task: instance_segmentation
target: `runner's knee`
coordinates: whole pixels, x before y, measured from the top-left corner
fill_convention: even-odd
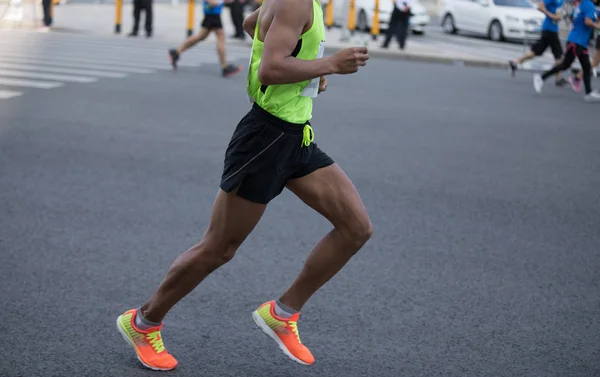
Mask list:
[[[196,263],[206,266],[212,271],[222,266],[232,260],[236,253],[242,242],[237,241],[233,238],[228,238],[221,241],[207,232],[207,235],[197,244],[191,249],[194,250],[194,258]]]
[[[353,250],[357,251],[370,239],[373,232],[373,226],[369,216],[365,213],[362,213],[349,216],[347,221],[345,221],[344,225],[337,229],[342,237],[353,246]]]

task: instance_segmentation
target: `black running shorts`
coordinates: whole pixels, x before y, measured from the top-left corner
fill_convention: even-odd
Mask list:
[[[596,38],[595,43],[595,49],[600,50],[600,36],[599,34]]]
[[[563,50],[559,36],[558,32],[546,31],[542,31],[540,39],[538,40],[532,45],[531,50],[536,56],[542,55],[549,46],[555,59],[556,60],[560,59],[563,54]]]
[[[266,204],[281,193],[289,180],[305,176],[319,169],[332,165],[334,161],[313,142],[308,146],[303,146],[303,133],[304,125],[290,123],[277,118],[255,104],[238,124],[233,134],[225,154],[224,168],[220,188],[226,192],[230,192],[238,187],[237,195],[255,203]]]
[[[221,29],[223,28],[221,18],[222,17],[218,14],[206,14],[201,24],[201,28],[206,28],[210,30]]]

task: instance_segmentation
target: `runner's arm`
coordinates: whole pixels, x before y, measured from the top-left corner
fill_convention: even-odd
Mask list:
[[[539,12],[540,11],[550,18],[555,21],[559,21],[562,17],[557,13],[553,13],[547,10],[547,6],[549,2],[550,1],[546,0],[544,1],[539,3],[538,8]]]
[[[596,29],[600,29],[600,24],[595,22],[596,18],[596,13],[594,5],[590,5],[581,10],[584,16],[584,21],[585,25]]]
[[[596,29],[600,29],[600,23],[598,23],[594,22],[592,18],[586,17],[585,20],[585,25]]]
[[[329,59],[325,58],[312,60],[301,60],[291,56],[296,46],[305,26],[313,17],[312,0],[279,0],[271,3],[274,11],[273,19],[264,40],[264,48],[258,73],[260,82],[264,85],[271,85],[295,83],[309,80],[334,73],[334,68]],[[303,17],[299,15],[307,15]]]
[[[260,7],[259,7],[246,18],[243,23],[243,28],[248,35],[252,38],[254,37],[254,33],[258,19],[258,18]]]

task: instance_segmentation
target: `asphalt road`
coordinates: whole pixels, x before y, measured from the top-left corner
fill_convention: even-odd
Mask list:
[[[300,329],[303,341],[315,354],[318,362],[310,368],[291,363],[254,325],[249,313],[260,303],[276,297],[293,279],[313,243],[330,228],[328,224],[287,191],[273,202],[260,224],[231,263],[215,273],[168,315],[163,332],[168,349],[179,359],[180,366],[166,376],[303,376],[328,377],[497,376],[591,377],[600,375],[600,257],[598,253],[600,218],[600,135],[597,122],[598,105],[584,103],[577,94],[550,85],[541,97],[533,93],[530,73],[510,79],[505,71],[373,60],[357,76],[331,77],[329,90],[316,102],[313,125],[318,143],[347,171],[361,194],[374,223],[374,238],[304,309]],[[225,147],[237,122],[247,110],[243,75],[225,81],[217,76],[213,66],[100,81],[87,85],[74,83],[51,91],[34,90],[0,103],[0,224],[1,345],[0,376],[150,376],[158,374],[141,368],[132,351],[115,329],[115,318],[123,311],[141,304],[152,293],[173,259],[202,236],[218,184]]]

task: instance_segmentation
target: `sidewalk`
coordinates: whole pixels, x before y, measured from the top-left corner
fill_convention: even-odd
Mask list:
[[[501,68],[507,68],[506,62],[502,60],[481,58],[480,56],[463,52],[450,48],[441,48],[438,46],[432,46],[428,43],[424,43],[418,38],[409,38],[404,51],[400,50],[395,40],[393,40],[388,49],[383,49],[379,46],[383,43],[384,35],[378,36],[377,40],[373,41],[371,36],[364,33],[357,33],[347,41],[341,41],[343,32],[339,29],[332,29],[327,32],[327,45],[326,50],[330,53],[346,48],[354,46],[368,46],[370,55],[374,57],[393,59],[454,64],[469,66],[475,66]]]
[[[490,58],[486,58],[462,51],[458,48],[432,46],[422,42],[417,38],[409,38],[405,52],[400,50],[394,41],[388,50],[379,48],[384,36],[379,37],[378,41],[372,41],[370,36],[365,34],[357,34],[348,41],[341,41],[342,33],[340,29],[332,29],[327,31],[327,52],[331,53],[347,47],[368,45],[372,57],[455,64],[470,66],[477,66],[505,68],[507,62]],[[70,4],[54,7],[54,32],[82,33],[109,36],[114,36],[115,4]],[[154,32],[153,39],[178,44],[186,38],[187,6],[184,2],[178,5],[164,4],[154,4]],[[132,26],[132,6],[129,2],[123,6],[121,38],[128,34]],[[224,8],[222,17],[226,35],[233,35],[233,28],[228,8]],[[194,26],[196,32],[203,16],[201,6],[196,6]],[[32,6],[24,6],[24,20],[34,21]],[[251,45],[248,37],[245,42],[230,39],[229,43]],[[36,16],[41,17],[41,9]],[[214,36],[210,36],[209,40],[214,40]],[[29,23],[29,28],[34,24]]]

